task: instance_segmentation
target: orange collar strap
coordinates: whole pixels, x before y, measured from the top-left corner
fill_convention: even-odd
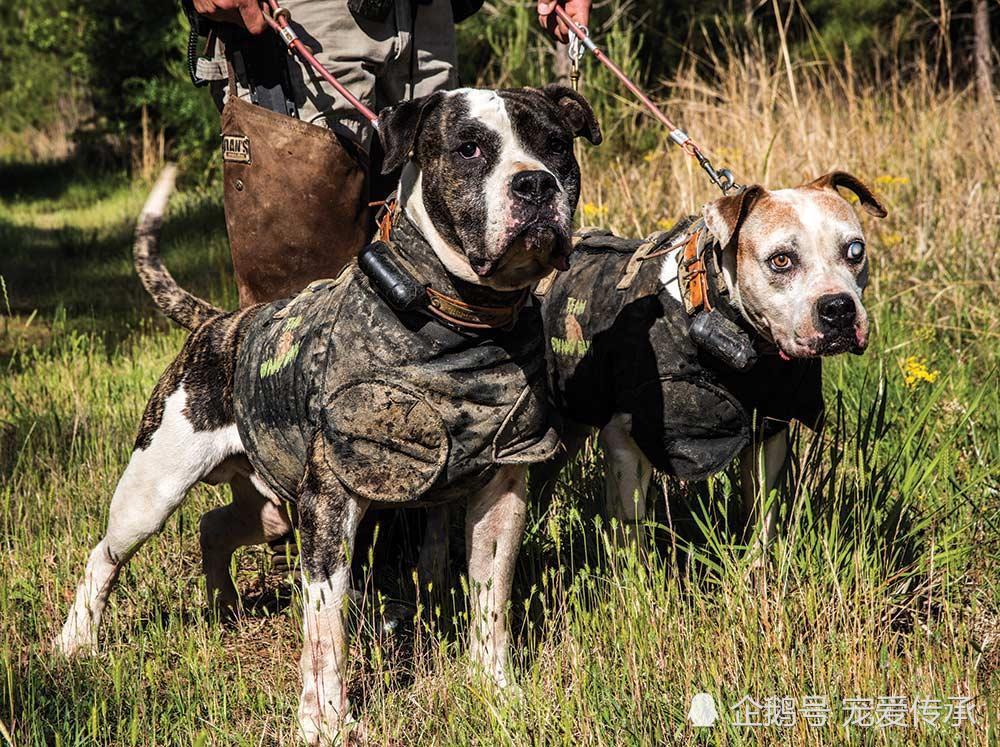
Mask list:
[[[690,316],[702,309],[710,311],[712,307],[708,283],[708,275],[703,256],[704,249],[703,245],[705,229],[703,225],[691,234],[684,246],[681,258],[678,264],[678,278],[681,294],[687,312]]]

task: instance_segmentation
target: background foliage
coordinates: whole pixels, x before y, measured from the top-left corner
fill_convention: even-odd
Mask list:
[[[206,92],[194,89],[187,81],[184,54],[187,26],[175,0],[123,3],[106,0],[43,0],[0,5],[0,22],[8,31],[0,39],[0,152],[22,150],[37,156],[83,143],[93,158],[135,166],[151,163],[150,147],[184,163],[195,176],[210,176],[218,119]],[[726,67],[726,55],[743,53],[749,45],[774,43],[782,25],[797,60],[849,61],[854,72],[867,79],[909,74],[928,67],[942,83],[962,85],[971,78],[971,0],[943,4],[930,0],[743,0],[628,0],[621,2],[602,1],[596,5],[592,27],[604,46],[633,74],[663,93],[682,67],[693,66],[710,82]],[[551,80],[556,66],[553,45],[538,31],[531,2],[495,0],[460,27],[461,75],[464,83],[535,84]],[[599,111],[621,107],[604,71],[592,70],[591,92]],[[1000,24],[1000,14],[994,14],[993,26]]]

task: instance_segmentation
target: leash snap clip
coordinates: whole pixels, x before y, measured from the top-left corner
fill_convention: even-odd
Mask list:
[[[574,91],[579,90],[580,70],[580,62],[586,51],[579,37],[575,34],[570,34],[567,45],[567,53],[570,63],[570,77],[571,85]],[[580,24],[576,24],[584,37],[589,36],[589,32],[586,26]]]
[[[731,170],[727,168],[720,168],[716,172],[720,180],[720,187],[725,195],[734,189],[738,190],[742,187],[736,182],[735,177]]]

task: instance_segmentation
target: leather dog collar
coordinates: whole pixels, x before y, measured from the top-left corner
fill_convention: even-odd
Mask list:
[[[417,279],[425,288],[428,304],[423,310],[440,321],[462,329],[481,330],[510,329],[515,325],[519,313],[529,298],[530,289],[524,289],[513,298],[510,303],[503,305],[490,305],[474,304],[435,288],[418,277]],[[393,238],[393,229],[399,215],[397,202],[393,194],[383,203],[378,221],[378,239],[391,247],[395,247],[396,243]]]
[[[722,273],[718,242],[708,231],[703,220],[697,220],[691,227],[678,262],[677,280],[680,293],[687,313],[692,316],[702,310],[707,311],[717,309],[733,320],[740,316],[730,302],[728,289]]]
[[[524,289],[511,305],[496,307],[470,304],[435,290],[428,285],[426,289],[430,304],[427,310],[436,317],[446,322],[463,328],[480,330],[487,329],[510,329],[515,325],[519,311],[524,306],[529,294],[528,289]]]

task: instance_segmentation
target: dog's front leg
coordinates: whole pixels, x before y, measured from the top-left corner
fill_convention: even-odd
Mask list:
[[[344,618],[345,597],[350,590],[350,569],[357,528],[370,502],[347,492],[332,475],[323,478],[320,471],[309,466],[300,488],[299,497],[304,638],[300,666],[303,684],[298,713],[302,737],[310,745],[332,742],[337,738],[342,727],[352,721],[346,688],[347,639]]]
[[[639,548],[645,544],[643,533],[639,532],[638,524],[646,518],[647,507],[646,498],[652,473],[652,465],[630,434],[631,416],[618,414],[600,431],[599,440],[606,457],[605,482],[605,496],[606,518],[617,520],[619,525],[615,532],[615,540],[638,541]]]
[[[744,509],[750,527],[760,523],[757,548],[760,552],[757,562],[762,562],[766,549],[775,537],[778,508],[778,498],[771,494],[786,466],[789,447],[787,428],[762,442],[758,442],[743,450],[740,456],[741,487]]]
[[[421,544],[417,568],[418,584],[422,592],[430,588],[434,594],[440,594],[447,582],[448,550],[448,531],[450,519],[450,508],[444,504],[427,510],[424,535]]]
[[[526,520],[526,466],[510,465],[502,468],[490,483],[469,501],[466,518],[466,543],[469,562],[469,575],[472,615],[470,630],[470,653],[473,660],[485,668],[502,688],[508,684],[507,674],[509,638],[506,613],[510,597],[514,568]]]

